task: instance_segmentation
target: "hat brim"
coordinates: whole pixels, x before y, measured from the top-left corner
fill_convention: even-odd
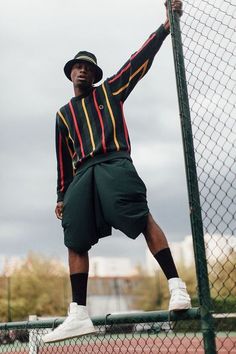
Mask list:
[[[65,64],[64,68],[64,72],[67,78],[71,81],[71,72],[73,67],[76,63],[83,62],[87,60],[76,59],[72,59]],[[102,78],[103,76],[103,72],[101,68],[97,65],[93,63],[88,60],[87,61],[87,62],[91,64],[94,67],[95,71],[95,78],[94,83],[95,83],[99,82]]]

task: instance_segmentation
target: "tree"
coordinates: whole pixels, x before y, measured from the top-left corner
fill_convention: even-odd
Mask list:
[[[235,278],[236,280],[236,252],[232,250],[232,252],[226,257],[222,257],[216,260],[215,264],[211,264],[210,281],[212,289],[212,294],[213,298],[224,299],[231,297],[235,297],[236,295]]]
[[[68,278],[64,266],[59,262],[54,259],[50,259],[45,257],[30,253],[20,266],[12,269],[10,276],[10,308],[13,320],[18,320],[27,319],[30,314],[35,314],[39,316],[59,316],[64,315],[67,306],[68,290]],[[9,289],[7,289],[7,283],[9,288],[9,282],[5,282],[5,291],[2,291],[0,295],[0,315],[2,321],[7,321],[8,317],[9,301]]]
[[[154,276],[149,276],[142,271],[140,271],[140,275],[142,279],[135,290],[134,294],[136,298],[134,306],[135,307],[146,311],[167,309],[170,295],[169,296],[168,284],[166,279],[162,271],[157,270]],[[186,283],[191,298],[197,298],[197,288],[196,273],[194,265],[187,267],[183,265],[179,264],[178,269],[180,275]]]

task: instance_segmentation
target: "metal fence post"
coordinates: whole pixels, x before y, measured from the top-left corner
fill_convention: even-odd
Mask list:
[[[199,299],[201,315],[201,326],[203,334],[205,353],[210,354],[216,353],[216,349],[215,336],[212,316],[210,312],[212,306],[211,301],[208,277],[203,228],[199,193],[193,139],[189,103],[186,78],[180,26],[179,19],[179,15],[171,11],[171,0],[168,0],[168,10],[170,21],[172,42],[175,70],[180,116],[183,144],[185,164],[189,202],[190,212],[190,216],[195,258],[198,286]]]
[[[38,337],[37,330],[35,329],[30,329],[29,332],[29,354],[38,354]],[[36,315],[30,315],[29,317],[29,321],[37,321],[38,319]]]

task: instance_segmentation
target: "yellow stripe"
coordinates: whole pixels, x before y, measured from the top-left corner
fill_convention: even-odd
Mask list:
[[[58,111],[58,113],[63,122],[64,123],[68,130],[69,137],[73,143],[74,145],[74,141],[71,136],[70,133],[69,127],[64,117],[60,111]]]
[[[88,127],[90,135],[91,143],[92,143],[93,151],[95,150],[95,145],[94,141],[93,134],[89,118],[87,110],[85,104],[85,100],[83,97],[82,101],[82,105],[85,115],[87,122]]]
[[[68,138],[66,138],[66,142],[70,155],[72,159],[73,157],[73,152],[70,147],[69,144]]]
[[[142,70],[143,70],[141,77],[140,76],[139,81],[144,75],[147,69],[148,61],[150,60],[148,60],[140,67],[131,75],[127,84],[126,84],[118,90],[114,92],[113,91],[113,95],[117,95],[129,86],[131,80]]]
[[[115,119],[111,108],[110,103],[108,99],[107,93],[103,82],[102,87],[103,91],[106,99],[106,101],[110,115],[112,121],[113,127],[114,137],[114,141],[118,152],[120,149],[119,144],[116,137],[116,128]]]

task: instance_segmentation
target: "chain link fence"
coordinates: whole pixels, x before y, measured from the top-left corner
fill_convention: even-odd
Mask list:
[[[204,353],[204,345],[201,333],[193,331],[199,327],[200,319],[200,309],[193,309],[181,314],[169,313],[167,311],[157,312],[148,312],[144,314],[116,315],[108,315],[104,317],[93,318],[93,322],[98,333],[60,342],[48,344],[42,343],[42,336],[52,329],[61,324],[64,318],[40,321],[35,318],[31,321],[0,325],[0,352],[5,353],[25,354],[54,353],[138,353],[180,353]],[[217,343],[218,353],[230,353],[235,354],[235,342],[230,337],[218,336]],[[182,324],[182,331],[176,328],[176,324]]]
[[[223,335],[225,336],[220,349],[230,353],[223,344],[236,336],[236,240],[235,236],[236,222],[236,177],[236,152],[235,148],[236,138],[236,96],[235,92],[236,74],[235,68],[236,64],[236,35],[235,31],[236,25],[236,4],[232,1],[197,0],[193,2],[185,1],[185,15],[181,23],[183,48],[189,99],[198,182],[209,278],[212,306],[216,319],[214,325],[217,339]],[[236,350],[232,348],[232,353]]]
[[[189,327],[193,321],[199,321],[200,313],[198,309],[194,309],[178,314],[166,312],[149,312],[140,314],[118,315],[108,315],[104,317],[93,318],[93,322],[98,333],[91,336],[87,336],[50,344],[44,344],[41,337],[50,330],[54,328],[62,322],[63,318],[52,320],[37,321],[35,317],[32,321],[15,323],[4,325],[0,325],[0,351],[6,353],[27,353],[31,354],[48,353],[126,353],[194,353],[202,353],[203,349],[203,345],[201,335],[196,336],[192,333],[187,334],[175,331],[175,325],[177,320],[184,323]]]
[[[236,181],[235,147],[236,137],[235,125],[236,119],[235,72],[236,56],[235,49],[236,35],[235,4],[231,1],[195,0],[194,2],[186,1],[184,7],[185,13],[181,20],[182,41],[191,118],[190,127],[183,132],[183,143],[192,129],[195,159],[185,155],[185,160],[191,160],[196,168],[199,193],[196,199],[200,198],[199,203],[202,220],[198,219],[200,233],[202,224],[204,239],[203,249],[199,250],[203,245],[195,240],[195,251],[199,296],[194,302],[195,307],[183,313],[155,312],[127,315],[108,315],[102,318],[92,318],[97,330],[97,334],[53,344],[43,345],[41,338],[45,332],[61,323],[62,319],[46,321],[32,321],[0,324],[0,353],[27,353],[31,354],[46,353],[202,353],[236,353],[236,254],[235,225],[236,203],[235,199]],[[215,341],[216,347],[207,345],[204,336],[208,325],[208,330],[216,333],[216,338],[211,337],[211,344]],[[204,321],[205,310],[212,312],[212,322]],[[187,177],[190,187],[192,182],[190,173]],[[206,250],[207,269],[204,264]],[[183,106],[189,106],[184,99]],[[179,100],[183,99],[180,93]],[[199,260],[198,253],[202,256]]]
[[[204,353],[204,345],[200,328],[200,309],[194,309],[181,313],[170,313],[166,311],[156,312],[150,312],[125,315],[108,315],[105,317],[99,317],[93,318],[93,322],[98,333],[55,343],[44,344],[42,340],[42,336],[62,323],[63,318],[40,321],[34,316],[33,321],[19,322],[0,324],[0,352],[12,354],[67,353],[141,353],[155,354],[158,353],[177,353],[181,354],[186,353]],[[222,336],[217,337],[217,343],[218,353],[236,353],[235,346],[235,338]]]

